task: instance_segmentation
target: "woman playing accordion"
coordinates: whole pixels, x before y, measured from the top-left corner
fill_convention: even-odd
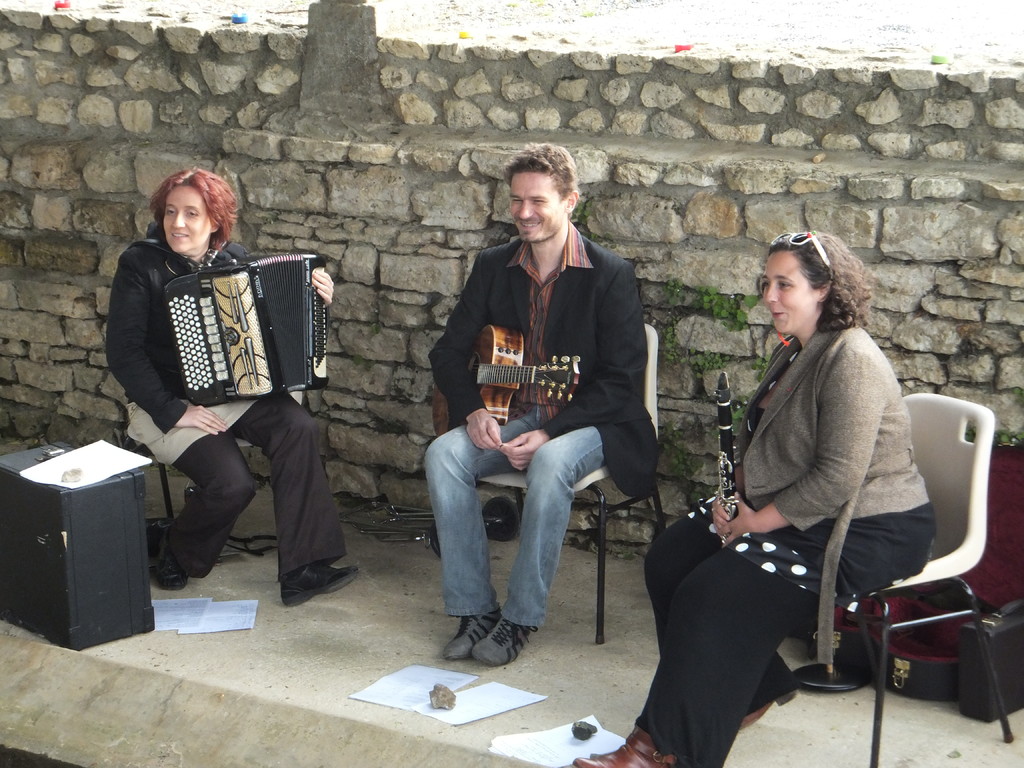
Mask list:
[[[204,268],[224,266],[249,259],[245,249],[229,240],[238,213],[235,195],[223,178],[199,168],[175,173],[163,181],[149,200],[154,219],[144,240],[133,243],[121,254],[111,289],[106,341],[108,365],[128,397],[129,436],[148,446],[158,461],[172,464],[191,479],[196,488],[164,535],[155,577],[160,588],[172,590],[185,588],[189,577],[205,577],[217,561],[237,518],[256,494],[255,484],[236,438],[260,447],[270,459],[279,552],[278,566],[282,601],[289,606],[343,586],[355,577],[356,567],[334,568],[330,564],[347,553],[338,514],[319,454],[319,429],[309,413],[285,392],[256,400],[238,400],[208,407],[187,400],[175,338],[165,299],[167,283]],[[334,282],[320,269],[311,279],[324,304],[331,303]]]

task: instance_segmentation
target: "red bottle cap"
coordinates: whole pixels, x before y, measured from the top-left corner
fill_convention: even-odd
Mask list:
[[[693,46],[692,44],[678,44],[674,46],[675,53],[692,50]]]

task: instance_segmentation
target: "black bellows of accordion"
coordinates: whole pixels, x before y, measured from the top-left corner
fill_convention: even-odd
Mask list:
[[[293,253],[257,259],[245,264],[203,270],[170,281],[164,290],[186,394],[194,404],[211,405],[236,399],[260,397],[280,392],[323,388],[327,383],[326,362],[327,308],[312,286],[312,271],[325,263],[319,255]]]

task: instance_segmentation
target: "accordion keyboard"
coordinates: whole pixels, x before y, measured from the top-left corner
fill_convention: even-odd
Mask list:
[[[171,297],[168,306],[180,356],[183,380],[188,391],[195,392],[206,392],[230,380],[226,358],[221,348],[216,312],[213,302],[209,297],[197,297],[185,294]]]

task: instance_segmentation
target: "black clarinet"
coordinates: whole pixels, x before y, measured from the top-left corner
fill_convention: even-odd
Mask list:
[[[719,435],[718,470],[719,484],[714,496],[700,499],[693,503],[689,514],[691,518],[701,515],[711,523],[714,531],[712,505],[716,499],[720,501],[730,520],[738,514],[738,507],[736,493],[732,418],[731,407],[731,394],[727,374],[723,371],[720,375],[716,392],[716,401],[718,409]]]
[[[738,512],[736,493],[734,455],[733,424],[731,405],[731,392],[727,375],[723,371],[719,377],[716,395],[719,432],[719,446],[718,463],[719,485],[716,496],[728,514],[729,519],[734,519]]]

